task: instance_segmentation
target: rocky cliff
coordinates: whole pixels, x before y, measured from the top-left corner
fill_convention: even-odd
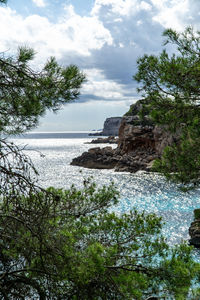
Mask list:
[[[112,118],[107,118],[104,123],[103,132],[102,130],[102,135],[107,136],[118,136],[118,133],[120,125],[122,118],[120,117],[110,117]]]
[[[102,132],[91,133],[88,135],[95,136],[118,136],[118,133],[120,125],[122,118],[123,117],[110,117],[105,120],[104,125]]]
[[[163,129],[153,124],[149,117],[148,113],[145,113],[141,121],[139,115],[145,100],[140,100],[131,106],[129,112],[123,116],[120,123],[119,132],[119,139],[117,149],[112,149],[111,147],[99,148],[99,147],[90,149],[88,152],[83,153],[80,157],[73,159],[71,165],[77,165],[89,168],[97,168],[104,169],[113,168],[117,171],[122,171],[135,172],[139,170],[144,170],[149,171],[151,168],[153,160],[161,155],[163,150],[167,145],[171,144],[174,139],[174,137]]]

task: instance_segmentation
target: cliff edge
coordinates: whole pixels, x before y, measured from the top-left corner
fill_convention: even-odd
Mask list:
[[[146,100],[138,100],[135,104],[131,105],[130,110],[122,118],[120,122],[118,145],[116,149],[109,147],[100,148],[100,147],[93,148],[73,160],[70,164],[88,168],[107,169],[111,169],[113,168],[117,171],[122,171],[135,172],[139,170],[151,171],[152,162],[162,154],[163,149],[174,141],[174,137],[162,128],[154,125],[149,117],[148,112],[143,116],[142,121],[139,115]]]
[[[102,132],[92,133],[88,135],[95,136],[118,136],[118,133],[120,125],[122,118],[123,117],[110,117],[105,120]]]
[[[102,133],[103,136],[118,136],[118,133],[120,125],[122,118],[123,117],[110,117],[112,118],[107,118],[104,123],[104,125]]]

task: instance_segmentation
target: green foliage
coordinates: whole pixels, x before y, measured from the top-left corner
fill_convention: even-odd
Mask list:
[[[18,299],[19,295],[23,297],[46,299],[145,299],[150,295],[178,299],[182,296],[187,297],[191,283],[198,273],[198,265],[191,260],[191,248],[183,244],[174,248],[170,248],[161,234],[162,223],[160,218],[152,214],[138,213],[135,209],[126,214],[118,215],[109,211],[117,202],[118,194],[115,190],[113,185],[97,189],[94,183],[85,180],[83,189],[78,190],[73,186],[68,190],[50,188],[46,191],[35,192],[27,197],[20,195],[14,198],[5,197],[0,206],[0,218],[1,250],[0,260],[1,268],[0,276],[1,280],[0,291],[1,298],[7,295],[8,299]]]
[[[200,209],[195,209],[194,212],[194,218],[195,220],[200,219]]]
[[[154,162],[153,169],[162,173],[169,179],[177,183],[183,183],[187,188],[192,188],[200,184],[199,178],[200,172],[200,148],[199,139],[196,140],[182,139],[178,145],[174,144],[165,148],[161,159],[159,159]]]
[[[132,116],[133,114],[134,105],[133,103],[130,107],[130,109],[123,115],[126,116]]]
[[[30,67],[30,62],[35,58],[35,53],[32,49],[24,47],[19,47],[16,58],[8,57],[1,55],[0,60],[0,91],[0,131],[7,134],[17,134],[33,128],[37,125],[39,117],[45,114],[47,109],[51,110],[55,112],[64,104],[78,98],[80,92],[80,88],[85,79],[84,73],[80,72],[77,66],[73,65],[66,67],[60,67],[53,57],[48,60],[43,69],[39,72],[33,71]]]
[[[191,248],[184,244],[170,248],[161,234],[162,220],[154,214],[139,213],[135,210],[118,215],[110,211],[118,201],[118,194],[112,184],[99,189],[89,180],[85,180],[83,188],[79,191],[73,186],[68,190],[49,188],[45,190],[37,186],[37,173],[30,159],[26,157],[21,149],[1,137],[0,142],[0,241],[0,298],[5,300],[24,299],[71,299],[76,300],[85,299],[145,299],[152,295],[167,299],[186,299],[191,292],[190,287],[192,282],[200,278],[199,265],[191,259]],[[49,109],[55,111],[64,104],[78,97],[80,88],[86,78],[76,66],[60,67],[54,58],[50,58],[40,72],[33,71],[30,67],[30,63],[36,53],[31,49],[25,47],[19,49],[16,57],[7,57],[2,54],[0,58],[0,135],[15,134],[23,132],[36,126],[39,118]],[[191,128],[198,128],[199,115],[196,114]],[[155,69],[156,59],[152,58],[151,66]],[[175,109],[174,102],[168,97],[169,104]],[[193,295],[198,295],[200,291],[196,290]],[[162,59],[168,59],[164,53]],[[197,133],[193,129],[193,136]],[[1,4],[7,2],[0,0]],[[162,118],[157,114],[158,120]],[[154,96],[159,98],[156,92]]]
[[[176,54],[169,55],[165,49],[159,56],[152,55],[146,55],[138,59],[138,72],[134,77],[141,85],[137,91],[144,93],[143,95],[149,103],[147,106],[151,112],[150,114],[155,123],[170,131],[175,138],[173,145],[165,150],[162,158],[153,165],[157,170],[162,172],[169,178],[187,185],[189,188],[193,186],[199,185],[200,153],[200,111],[199,107],[200,93],[200,87],[199,83],[200,75],[200,32],[194,32],[192,28],[188,27],[182,34],[170,29],[166,30],[163,34],[165,39],[164,45],[170,43],[176,46]]]

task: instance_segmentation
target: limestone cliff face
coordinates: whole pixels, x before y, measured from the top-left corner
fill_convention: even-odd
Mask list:
[[[172,143],[176,143],[176,145],[179,141],[180,135],[180,131],[177,131],[177,132],[173,134],[165,129],[164,127],[159,126],[155,126],[154,130],[153,131],[154,138],[155,142],[155,148],[158,155],[161,156],[165,147],[172,144]]]
[[[155,127],[151,120],[150,120],[148,115],[144,115],[143,120],[140,119],[139,114],[142,108],[143,100],[139,100],[134,104],[131,107],[128,113],[122,119],[119,130],[119,140],[118,147],[120,150],[121,155],[127,154],[129,153],[133,153],[139,149],[147,151],[151,148],[155,152],[155,143],[153,131]]]
[[[168,145],[172,144],[172,142],[177,141],[177,138],[162,128],[153,124],[149,117],[148,111],[141,121],[139,114],[145,101],[146,100],[140,100],[131,106],[129,112],[120,119],[118,147],[116,149],[106,148],[101,149],[99,148],[94,148],[85,153],[72,161],[72,165],[77,165],[90,168],[113,168],[117,171],[122,171],[135,172],[139,170],[143,170],[150,171],[152,164],[152,162],[162,154],[164,148]],[[107,135],[109,131],[107,131],[105,135]],[[114,121],[113,119],[110,124]]]
[[[144,116],[142,120],[140,119],[139,114],[141,110],[142,106],[145,102],[144,100],[140,100],[131,106],[129,113],[125,115],[122,119],[119,130],[119,137],[118,148],[120,151],[121,155],[133,153],[139,150],[139,149],[144,151],[148,154],[149,152],[153,153],[154,152],[157,157],[161,156],[165,147],[175,142],[176,143],[178,142],[180,134],[179,132],[173,134],[166,130],[165,126],[158,126],[153,123],[150,119],[148,113]]]
[[[155,126],[149,118],[148,114],[144,115],[142,121],[139,116],[144,100],[140,100],[133,104],[130,108],[129,112],[122,118],[119,130],[119,139],[118,146],[115,152],[121,157],[118,163],[115,167],[116,171],[124,171],[135,172],[139,170],[149,170],[153,160],[158,157],[156,150],[156,143],[154,133]]]
[[[121,121],[122,118],[120,117],[110,117],[112,118],[107,118],[104,123],[104,127],[102,133],[102,135],[107,136],[118,136],[118,133]]]

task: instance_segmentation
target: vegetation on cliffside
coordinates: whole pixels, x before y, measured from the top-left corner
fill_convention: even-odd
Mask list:
[[[172,248],[168,246],[161,234],[162,220],[153,214],[138,213],[136,210],[119,215],[110,211],[111,207],[117,203],[118,194],[112,185],[98,189],[88,180],[84,181],[82,190],[77,190],[73,185],[70,190],[50,188],[45,190],[37,185],[37,172],[28,157],[24,155],[23,150],[11,143],[5,137],[0,139],[0,169],[1,173],[0,208],[0,299],[78,299],[146,299],[150,296],[157,296],[172,299],[186,299],[191,292],[191,283],[198,279],[199,273],[199,265],[192,260],[191,248],[184,244]],[[0,114],[1,118],[0,127],[1,136],[25,131],[36,126],[39,117],[48,109],[56,110],[63,104],[77,97],[85,77],[75,65],[65,68],[60,67],[53,58],[48,61],[41,73],[31,70],[29,63],[34,55],[33,49],[21,48],[16,58],[1,55],[0,62]]]
[[[163,34],[165,38],[165,45],[172,44],[176,47],[176,54],[169,55],[165,49],[159,56],[151,55],[145,55],[138,59],[138,72],[134,77],[140,84],[139,91],[149,103],[148,106],[151,110],[151,117],[156,124],[164,125],[167,130],[180,135],[180,143],[172,145],[166,148],[161,160],[157,160],[155,166],[157,170],[163,173],[169,178],[192,187],[199,185],[200,181],[200,125],[200,111],[199,107],[200,95],[200,87],[199,83],[200,75],[200,32],[194,32],[193,28],[189,27],[183,32],[179,33],[170,29],[166,30]]]

